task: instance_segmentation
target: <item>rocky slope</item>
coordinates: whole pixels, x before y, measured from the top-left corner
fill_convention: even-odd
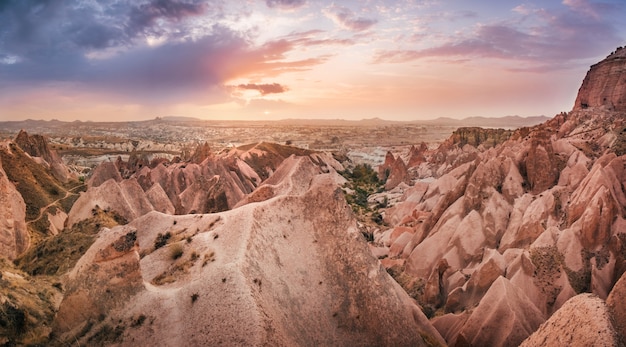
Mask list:
[[[382,262],[403,286],[421,305],[450,345],[469,345],[514,346],[520,343],[578,293],[592,292],[604,301],[626,269],[626,157],[620,148],[626,121],[626,113],[617,106],[626,101],[626,89],[602,66],[611,65],[611,71],[622,71],[626,66],[622,49],[592,67],[586,78],[578,98],[595,100],[611,89],[612,107],[589,102],[585,108],[576,107],[572,112],[560,114],[544,124],[517,130],[510,134],[477,131],[457,133],[435,150],[421,148],[410,152],[409,157],[419,156],[407,170],[414,184],[406,190],[400,202],[385,211],[385,221],[392,227],[375,234],[376,251]],[[572,302],[567,310],[583,310],[586,304],[582,298]],[[585,332],[569,332],[573,338]],[[479,142],[491,136],[495,141]]]
[[[67,277],[65,295],[54,324],[54,338],[58,341],[77,342],[81,344],[158,345],[250,345],[294,346],[317,345],[404,346],[443,345],[444,341],[407,294],[397,285],[368,251],[339,187],[344,179],[331,169],[325,168],[308,155],[285,159],[267,180],[233,210],[218,213],[174,216],[153,212],[143,215],[127,225],[101,231],[97,240]]]
[[[578,110],[593,107],[603,107],[609,110],[620,112],[626,112],[626,102],[623,97],[626,93],[626,49],[621,47],[612,53],[604,60],[592,66],[590,70],[587,74],[580,89],[574,105],[574,110]]]
[[[25,152],[34,158],[38,158],[40,163],[46,166],[50,169],[53,176],[62,183],[67,183],[71,178],[75,178],[64,164],[59,155],[49,147],[47,139],[41,135],[29,135],[26,131],[22,130],[15,136],[14,143],[16,144]]]
[[[9,180],[0,162],[0,254],[4,255],[7,259],[12,260],[27,249],[30,243],[30,236],[27,229],[25,221],[26,207],[23,199],[15,187]]]
[[[63,176],[63,180],[56,178],[58,172],[70,172],[60,161],[53,161],[59,158],[55,151],[49,148],[45,139],[38,135],[30,136],[24,132],[20,132],[15,140],[0,142],[0,165],[3,169],[2,187],[5,191],[0,198],[11,199],[1,207],[5,210],[21,205],[20,200],[25,204],[25,212],[21,217],[13,220],[6,215],[6,223],[14,223],[19,230],[24,221],[31,237],[35,243],[49,235],[55,234],[62,230],[69,211],[83,186],[74,176],[70,174]],[[12,190],[17,190],[19,197],[11,195]],[[26,152],[21,146],[25,147],[30,153]],[[44,157],[48,158],[53,164],[49,163]],[[3,230],[11,229],[8,225]]]

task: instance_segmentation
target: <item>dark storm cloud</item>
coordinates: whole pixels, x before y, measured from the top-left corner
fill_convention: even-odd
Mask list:
[[[306,0],[266,0],[266,5],[270,8],[289,9],[293,9],[301,7],[306,3]]]
[[[237,86],[239,89],[254,90],[258,90],[261,95],[274,94],[283,93],[287,91],[287,88],[277,83],[270,84],[241,84]]]
[[[203,67],[204,61],[216,60],[218,54],[227,55],[230,50],[236,51],[246,47],[246,42],[236,33],[220,27],[208,28],[205,36],[195,40],[184,36],[185,26],[179,24],[187,18],[203,14],[208,8],[207,1],[159,0],[136,2],[101,1],[95,2],[52,0],[48,1],[28,0],[0,0],[0,87],[23,82],[47,82],[60,81],[92,83],[96,86],[113,85],[116,80],[125,85],[150,87],[154,82],[158,85],[182,85],[187,78],[193,86],[201,79],[208,83],[216,79],[216,74],[209,71],[207,76],[198,77],[199,70],[192,74],[190,69]],[[179,40],[173,40],[159,47],[148,47],[145,42],[147,36],[157,37],[161,34],[172,36],[178,35]],[[173,35],[163,26],[170,22],[178,25]],[[94,55],[103,55],[96,59],[87,58]]]
[[[39,56],[55,55],[55,50],[61,50],[68,54],[83,54],[89,50],[132,45],[135,39],[150,35],[158,35],[164,33],[163,23],[178,23],[189,17],[197,16],[206,12],[209,7],[207,1],[187,0],[155,0],[140,2],[126,2],[108,1],[88,2],[77,0],[2,0],[0,7],[0,51],[27,59],[39,60]]]
[[[171,21],[179,21],[187,17],[201,15],[207,10],[208,6],[205,1],[198,1],[152,0],[152,1],[131,8],[128,21],[127,30],[131,36],[143,32],[147,29],[153,29],[158,19],[163,19]]]

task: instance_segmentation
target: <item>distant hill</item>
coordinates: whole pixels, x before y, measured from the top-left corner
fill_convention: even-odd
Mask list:
[[[497,127],[516,128],[540,124],[552,118],[551,117],[543,116],[526,117],[514,116],[506,116],[504,117],[497,117],[493,118],[489,117],[472,117],[461,119],[455,119],[444,117],[426,121],[417,121],[411,122],[418,124],[427,123],[425,124],[465,127]]]
[[[156,120],[160,120],[170,122],[193,122],[202,121],[202,119],[197,118],[193,117],[177,116],[166,116],[164,117],[157,117]]]
[[[541,116],[528,117],[512,116],[506,116],[504,117],[472,117],[461,119],[456,119],[445,117],[429,120],[398,121],[386,120],[378,118],[363,119],[357,121],[353,120],[335,119],[284,119],[274,122],[287,126],[378,126],[404,124],[461,127],[493,127],[516,128],[540,124],[552,118],[551,117]]]
[[[544,116],[527,117],[511,116],[494,118],[484,117],[473,117],[462,119],[456,119],[444,117],[430,120],[396,121],[374,118],[358,120],[332,119],[287,119],[271,121],[211,120],[204,120],[194,117],[172,116],[158,117],[151,120],[116,122],[75,121],[71,122],[55,120],[47,121],[41,120],[5,121],[0,123],[0,132],[16,133],[25,128],[30,132],[44,134],[57,133],[63,129],[69,129],[77,126],[86,127],[107,127],[116,128],[120,126],[140,126],[157,122],[174,123],[193,126],[212,124],[225,127],[245,124],[250,125],[305,126],[332,127],[340,127],[344,126],[351,127],[359,126],[368,127],[376,127],[408,124],[409,125],[464,127],[516,128],[537,125],[552,118]]]

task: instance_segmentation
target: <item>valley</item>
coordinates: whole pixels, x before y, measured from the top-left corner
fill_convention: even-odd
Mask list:
[[[467,120],[463,127],[451,120],[423,122],[339,121],[218,122],[166,117],[148,121],[112,123],[36,121],[0,122],[0,255],[0,343],[10,345],[82,345],[367,346],[453,346],[624,345],[626,278],[626,111],[626,49],[618,49],[588,71],[572,110],[544,119]]]

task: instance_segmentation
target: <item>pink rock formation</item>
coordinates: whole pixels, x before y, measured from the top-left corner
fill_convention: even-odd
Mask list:
[[[545,346],[595,346],[616,347],[620,345],[617,334],[613,327],[611,316],[604,301],[590,294],[581,294],[570,299],[535,332],[522,343],[520,347]]]
[[[419,147],[412,146],[409,152],[409,163],[408,161],[407,167],[414,167],[419,165],[427,160],[425,156],[425,154],[428,149],[426,143],[422,142],[419,146]]]
[[[614,327],[623,346],[626,341],[626,275],[622,274],[621,278],[617,282],[611,291],[606,301],[606,304],[613,319]]]
[[[394,160],[394,161],[389,170],[389,174],[386,181],[385,185],[385,189],[390,190],[396,187],[401,183],[405,183],[407,184],[411,183],[411,182],[407,168],[403,160],[399,157]]]
[[[279,194],[267,200],[244,205],[232,210],[208,215],[169,216],[152,212],[124,226],[104,231],[67,277],[66,294],[54,324],[54,331],[61,341],[84,343],[91,342],[149,345],[256,345],[295,346],[299,345],[368,346],[421,346],[445,343],[420,310],[403,290],[395,283],[369,251],[358,231],[351,211],[338,187],[336,173],[321,174],[308,156],[290,159],[287,167],[275,171],[284,173],[280,182],[272,182]],[[100,333],[104,328],[120,332],[108,340]],[[164,246],[156,248],[159,235],[172,235]]]
[[[514,286],[504,277],[499,278],[492,284],[478,306],[471,313],[468,317],[459,316],[465,319],[458,328],[458,334],[452,334],[455,338],[448,341],[449,345],[458,346],[517,346],[536,330],[544,320],[543,315],[520,289]],[[442,319],[436,319],[432,323],[439,329],[444,330],[452,323]]]
[[[626,226],[626,156],[616,144],[621,136],[626,113],[616,110],[617,100],[624,100],[624,95],[615,84],[614,77],[596,66],[590,73],[592,91],[582,88],[579,97],[596,101],[604,83],[618,95],[610,108],[597,105],[560,114],[544,124],[517,130],[491,147],[481,144],[482,134],[477,131],[458,132],[436,150],[422,152],[425,161],[408,171],[417,174],[430,172],[435,180],[408,189],[398,204],[384,212],[391,231],[376,240],[391,248],[383,263],[398,272],[402,283],[421,284],[420,291],[407,287],[427,312],[436,314],[453,312],[435,320],[435,325],[451,345],[515,345],[577,293],[590,291],[602,299],[608,297],[616,281],[626,269],[626,239],[622,236]],[[517,307],[489,295],[497,284],[500,292],[523,293]],[[625,50],[620,50],[618,60],[615,54],[606,61],[616,72],[626,68]],[[485,328],[498,321],[506,325],[497,328]]]
[[[32,157],[41,157],[49,166],[54,177],[58,180],[64,183],[68,181],[72,176],[57,153],[49,147],[47,139],[41,135],[29,135],[26,131],[22,130],[16,135],[14,141],[21,149]]]
[[[388,151],[386,154],[385,159],[382,165],[379,166],[378,171],[378,176],[380,180],[384,180],[388,178],[391,172],[392,167],[396,161],[396,159],[392,153]]]
[[[626,49],[620,47],[606,58],[602,61],[592,66],[585,77],[578,93],[574,106],[574,110],[586,109],[592,107],[604,107],[610,110],[621,112],[626,112],[626,84],[625,80],[626,72]]]
[[[25,221],[26,206],[22,197],[8,178],[2,167],[2,163],[0,161],[0,257],[5,257],[10,260],[14,259],[28,248],[30,244],[30,236],[27,229]]]
[[[281,191],[275,191],[274,182],[288,183],[281,181],[285,173],[278,172],[290,155],[298,153],[308,156],[311,165],[316,167],[319,173],[342,169],[341,165],[328,154],[316,153],[299,149],[271,144],[263,143],[244,150],[238,149],[225,154],[213,155],[206,146],[200,146],[194,156],[195,162],[164,163],[156,162],[154,166],[143,163],[138,159],[134,163],[126,162],[119,159],[115,162],[104,162],[95,169],[88,183],[89,189],[78,199],[69,215],[70,225],[89,216],[91,210],[97,206],[104,209],[112,209],[130,221],[153,210],[169,214],[208,213],[224,211],[232,208],[246,198],[241,204],[268,199]],[[248,197],[262,182],[258,172],[269,175],[270,179],[264,187]],[[292,180],[291,185],[301,184],[298,180]],[[245,160],[260,167],[254,169]]]
[[[551,187],[557,183],[559,174],[557,164],[557,159],[554,154],[549,138],[549,134],[544,132],[537,132],[534,136],[529,149],[524,160],[525,168],[531,192],[537,194]]]
[[[118,182],[122,180],[121,173],[120,175],[119,170],[114,162],[102,162],[93,170],[90,178],[87,183],[89,187],[97,187],[101,185],[108,180],[112,179]]]

